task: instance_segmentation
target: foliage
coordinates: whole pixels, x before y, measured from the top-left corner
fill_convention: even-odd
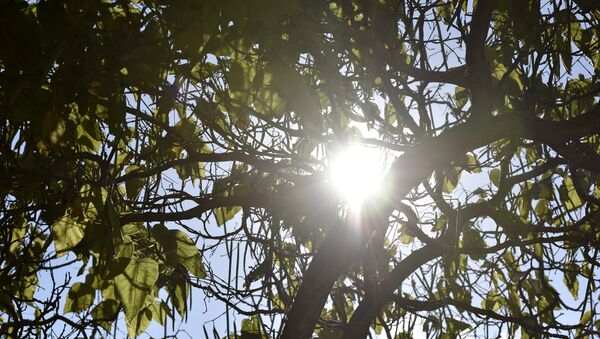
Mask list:
[[[0,41],[0,244],[0,333],[12,337],[45,335],[80,337],[110,333],[123,318],[131,338],[145,331],[151,322],[185,321],[194,288],[226,306],[226,327],[214,331],[247,337],[362,337],[370,331],[404,339],[423,329],[431,337],[447,338],[467,334],[539,336],[600,336],[600,318],[596,315],[600,196],[600,108],[598,104],[600,59],[600,4],[592,0],[331,0],[76,1],[3,1]],[[394,159],[384,179],[384,190],[371,196],[359,212],[348,209],[330,186],[326,168],[337,150],[350,143],[376,147]],[[236,326],[229,314],[246,317]]]

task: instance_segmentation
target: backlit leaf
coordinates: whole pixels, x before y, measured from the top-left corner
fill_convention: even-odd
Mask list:
[[[72,285],[68,293],[64,308],[64,313],[68,313],[72,312],[77,313],[87,310],[93,303],[95,296],[95,291],[91,286],[78,282]]]
[[[101,302],[93,309],[91,313],[92,317],[95,321],[100,321],[101,325],[105,330],[110,331],[113,320],[115,320],[119,309],[119,305],[118,301],[112,299],[108,299]]]
[[[84,237],[84,225],[77,222],[68,216],[64,216],[55,223],[52,228],[52,233],[54,241],[54,246],[58,257],[63,255],[77,245]]]
[[[167,261],[170,265],[180,264],[187,268],[193,275],[199,278],[204,278],[206,274],[201,259],[200,252],[193,241],[185,232],[178,230],[170,230],[160,224],[158,224],[153,227],[152,232],[156,240],[163,246]]]
[[[147,296],[154,285],[158,277],[158,266],[157,262],[149,258],[138,259],[133,257],[123,273],[115,277],[114,279],[119,299],[125,311],[126,316],[128,320],[135,320],[135,318],[142,307]]]

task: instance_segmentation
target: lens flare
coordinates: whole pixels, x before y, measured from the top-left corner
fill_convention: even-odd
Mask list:
[[[381,183],[384,173],[384,161],[381,151],[377,148],[372,148],[355,145],[340,151],[334,158],[330,166],[330,177],[331,181],[343,200],[347,203],[349,208],[356,211],[360,210],[363,201],[381,188]]]

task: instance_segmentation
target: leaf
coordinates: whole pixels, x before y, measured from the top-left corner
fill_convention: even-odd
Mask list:
[[[471,328],[471,325],[467,323],[451,318],[449,318],[445,321],[447,321],[448,331],[453,334],[457,334],[467,329]]]
[[[167,318],[168,317],[173,317],[169,308],[166,303],[160,300],[154,300],[154,301],[148,308],[152,313],[152,319],[156,321],[163,326],[165,326]]]
[[[226,73],[226,79],[230,89],[234,91],[240,91],[244,89],[245,79],[244,75],[244,71],[240,63],[236,62],[231,62],[229,72]]]
[[[213,194],[219,196],[226,197],[234,195],[235,191],[235,187],[230,183],[230,178],[225,178],[215,179],[213,186]],[[232,207],[222,207],[214,209],[215,217],[218,225],[224,225],[228,221],[232,219],[242,208],[238,206],[234,206]]]
[[[519,211],[521,217],[526,218],[528,218],[530,210],[531,210],[531,202],[532,204],[531,197],[526,193],[518,197],[517,202],[517,203]]]
[[[180,264],[187,268],[190,273],[199,278],[204,278],[206,275],[201,259],[200,252],[193,241],[185,232],[178,230],[169,230],[164,225],[158,224],[153,227],[152,232],[155,239],[163,246],[167,261],[171,265]]]
[[[93,269],[86,275],[85,280],[85,284],[89,285],[90,286],[95,290],[101,290],[108,286],[108,281],[104,280],[100,275],[94,273]]]
[[[185,316],[187,312],[187,304],[186,304],[189,288],[189,284],[185,278],[182,278],[175,281],[169,286],[168,291],[170,297],[173,305],[181,317]]]
[[[268,271],[272,269],[271,265],[269,265],[270,261],[269,260],[265,260],[260,264],[258,265],[247,274],[245,279],[244,286],[245,288],[249,288],[252,282],[254,282],[258,280],[264,276]]]
[[[591,320],[593,315],[592,311],[587,311],[581,316],[580,320],[580,324],[587,325],[590,320]]]
[[[444,179],[443,190],[444,193],[449,193],[453,192],[456,186],[453,182],[449,177],[445,177]]]
[[[260,327],[260,319],[256,316],[252,316],[251,318],[243,319],[242,322],[241,337],[245,339],[249,339],[262,338]]]
[[[339,329],[328,329],[324,328],[319,331],[317,339],[338,339],[342,338],[343,332]]]
[[[128,241],[123,243],[120,247],[119,251],[112,261],[111,259],[107,264],[108,271],[107,278],[113,278],[122,273],[129,264],[133,255],[134,250],[134,246],[132,242]]]
[[[97,136],[96,127],[90,119],[82,119],[82,122],[77,126],[76,131],[77,139],[77,143],[82,146],[89,151],[96,152],[100,149],[100,141],[97,141],[102,137]]]
[[[463,246],[469,248],[473,247],[474,248],[485,248],[486,246],[485,242],[481,236],[480,232],[475,229],[469,227],[464,231],[463,236]],[[468,254],[472,259],[477,260],[485,258],[486,254],[479,251],[471,250]]]
[[[538,218],[542,219],[547,217],[549,211],[548,206],[548,201],[544,199],[540,199],[537,203],[535,208],[534,211]]]
[[[492,183],[497,187],[499,187],[500,183],[501,173],[500,169],[495,168],[490,171],[489,176]]]
[[[115,277],[115,284],[119,299],[124,309],[127,319],[131,321],[137,316],[144,303],[147,296],[157,280],[159,271],[157,262],[149,258],[140,259],[133,257],[123,273]]]
[[[322,118],[320,114],[319,96],[315,89],[307,84],[303,76],[291,67],[287,67],[279,65],[272,65],[271,70],[273,74],[273,79],[271,85],[280,92],[282,96],[299,117],[300,124],[305,128],[307,133],[314,134],[321,133],[322,125]]]
[[[152,315],[153,317],[152,311],[148,308],[143,308],[137,315],[134,319],[126,319],[128,329],[128,333],[131,338],[135,338],[136,337],[147,329],[149,325],[152,320]]]
[[[77,245],[84,237],[84,225],[78,223],[68,216],[64,216],[55,223],[52,228],[52,233],[54,241],[54,246],[58,257],[62,256]]]
[[[191,177],[192,180],[197,179],[202,179],[204,176],[204,167],[202,163],[193,162],[195,163],[187,163],[180,166],[175,166],[175,170],[182,181],[184,181]]]
[[[228,221],[232,219],[241,209],[241,207],[239,206],[235,206],[233,207],[224,207],[215,209],[214,213],[215,213],[216,220],[218,225],[223,225]]]
[[[442,231],[446,228],[448,221],[447,216],[444,214],[443,214],[439,216],[433,228],[431,229],[434,231]]]
[[[78,313],[86,310],[92,306],[95,296],[95,291],[91,286],[78,282],[72,285],[68,293],[64,308],[64,313]]]
[[[577,264],[571,263],[567,263],[564,267],[565,269],[564,274],[563,281],[572,295],[575,300],[579,299],[578,298],[579,290],[579,283],[578,278],[579,272],[579,268]]]
[[[410,235],[403,231],[402,233],[401,231],[400,237],[399,239],[401,243],[406,245],[412,243],[414,239],[414,237]]]
[[[455,167],[447,171],[446,175],[444,179],[443,190],[446,193],[451,193],[456,187],[460,179],[461,173],[461,169]]]
[[[0,291],[0,311],[8,313],[10,312],[12,313],[13,312],[13,308],[12,297],[4,291]]]
[[[467,166],[466,170],[472,173],[480,173],[481,171],[481,166],[479,162],[476,157],[472,154],[471,153],[467,153]]]
[[[563,197],[563,200],[567,206],[567,209],[571,210],[580,207],[583,203],[576,190],[573,182],[571,177],[566,176],[563,183],[567,193],[567,197]]]
[[[144,180],[140,178],[132,178],[125,181],[125,186],[128,199],[135,199],[139,193],[144,184]],[[135,165],[131,165],[126,167],[125,174],[133,173],[141,171],[139,166]]]
[[[106,300],[107,299],[117,299],[117,297],[116,288],[114,284],[110,284],[101,290],[102,297]]]
[[[492,73],[492,77],[502,82],[504,88],[509,95],[517,96],[521,95],[524,89],[524,86],[517,72],[514,70],[507,74],[508,70],[504,64],[500,63],[496,63],[494,67],[491,71]]]
[[[438,13],[438,14],[447,25],[450,25],[452,22],[452,17],[453,13],[455,10],[455,5],[453,1],[438,1],[435,8]]]
[[[14,224],[11,230],[9,252],[13,253],[17,252],[26,236],[29,224],[24,220],[20,220]]]
[[[119,304],[117,300],[112,299],[108,299],[101,302],[93,309],[91,313],[92,317],[95,321],[99,321],[101,325],[106,331],[110,331],[112,322],[116,320],[117,314],[119,310]]]
[[[20,281],[17,282],[19,285],[17,292],[17,295],[25,299],[33,299],[34,294],[38,285],[39,281],[36,274],[32,274],[24,277],[21,277]]]
[[[459,109],[461,109],[465,106],[468,101],[469,97],[469,91],[463,87],[457,86],[455,89],[454,99],[456,104]]]

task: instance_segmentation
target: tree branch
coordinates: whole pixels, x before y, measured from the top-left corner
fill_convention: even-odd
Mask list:
[[[459,156],[467,152],[503,138],[524,138],[547,144],[563,144],[568,141],[600,132],[600,105],[596,105],[587,113],[566,121],[548,121],[536,117],[517,114],[509,114],[487,117],[477,120],[472,120],[448,130],[437,137],[426,140],[416,145],[398,158],[394,163],[384,179],[384,190],[377,196],[370,199],[363,207],[359,218],[349,218],[346,223],[334,226],[326,237],[309,267],[290,311],[281,338],[308,338],[311,334],[335,280],[343,273],[348,265],[359,258],[368,239],[373,230],[387,228],[388,218],[402,198],[436,168],[446,165]],[[426,254],[416,255],[413,260],[423,263],[442,253],[434,247],[428,244]],[[399,274],[395,281],[401,280],[404,274]],[[412,262],[404,265],[412,267]]]

